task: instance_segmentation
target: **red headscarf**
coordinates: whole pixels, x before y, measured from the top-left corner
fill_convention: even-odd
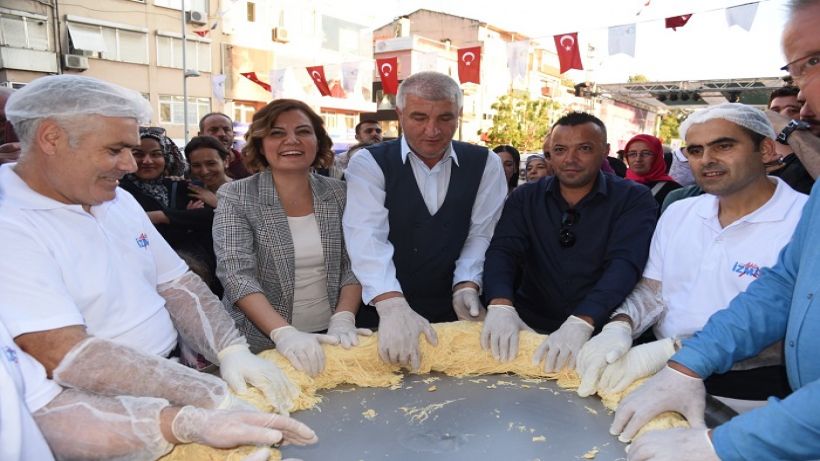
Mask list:
[[[648,173],[642,175],[636,174],[631,167],[627,169],[626,178],[642,184],[653,183],[661,181],[673,181],[675,180],[666,173],[666,165],[661,141],[657,137],[646,134],[638,134],[631,138],[627,143],[624,150],[628,152],[630,145],[638,141],[643,142],[649,146],[649,150],[654,153],[652,164]]]

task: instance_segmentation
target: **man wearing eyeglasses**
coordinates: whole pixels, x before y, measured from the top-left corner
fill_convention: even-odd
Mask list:
[[[552,128],[550,139],[551,162],[556,174],[517,188],[507,200],[486,255],[484,267],[484,286],[490,304],[481,336],[482,348],[491,350],[495,358],[502,361],[512,360],[517,355],[519,330],[530,329],[551,333],[532,357],[535,363],[544,362],[545,371],[557,371],[565,367],[574,368],[578,351],[597,326],[604,323],[612,310],[620,304],[639,279],[647,258],[648,247],[657,217],[657,204],[646,187],[600,171],[609,149],[604,123],[591,114],[574,112],[560,118]],[[523,266],[523,277],[520,286],[515,285],[516,274]]]
[[[820,459],[820,411],[820,361],[816,358],[820,345],[820,247],[820,192],[815,184],[792,238],[780,253],[776,265],[765,271],[724,309],[713,315],[703,329],[682,344],[682,348],[671,358],[664,370],[651,378],[621,402],[611,431],[625,439],[632,438],[644,422],[665,411],[677,411],[693,417],[696,423],[693,428],[649,432],[633,443],[628,453],[630,460],[674,459],[679,456],[689,460],[790,459]],[[784,358],[792,394],[782,400],[770,398],[765,406],[743,414],[709,431],[703,427],[704,393],[703,379],[713,374],[727,371],[737,362],[755,355],[778,340],[784,340]],[[820,20],[820,0],[792,0],[790,15],[783,37],[783,48],[789,64],[787,68],[801,90],[800,95],[810,110],[820,110],[820,60],[816,55],[820,49],[820,33],[816,30]]]

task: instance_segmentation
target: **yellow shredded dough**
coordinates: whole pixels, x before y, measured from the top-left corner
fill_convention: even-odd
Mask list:
[[[434,324],[438,337],[438,347],[432,347],[424,339],[420,339],[422,359],[419,374],[426,374],[434,371],[457,377],[510,373],[530,379],[533,384],[545,379],[556,380],[560,388],[575,389],[580,385],[580,379],[574,371],[565,369],[557,373],[545,373],[542,367],[531,364],[531,357],[546,336],[524,331],[520,335],[518,356],[513,361],[501,363],[494,359],[489,351],[481,349],[479,340],[482,324],[464,321]],[[325,370],[314,379],[294,369],[287,359],[274,350],[263,351],[259,356],[276,363],[301,390],[292,412],[308,409],[320,403],[321,397],[316,395],[317,390],[333,388],[342,384],[351,384],[361,387],[379,387],[399,389],[403,378],[400,368],[383,362],[379,359],[377,338],[375,334],[370,337],[360,337],[360,345],[347,350],[337,346],[322,345],[325,355]],[[216,449],[196,444],[177,445],[174,450],[164,457],[162,461],[194,460],[211,461],[240,461],[253,451],[255,447],[242,447],[234,449]],[[684,418],[676,413],[664,413],[643,427],[638,435],[648,430],[688,426]],[[251,388],[248,392],[239,396],[264,411],[271,412],[273,408],[256,389]],[[613,411],[623,396],[629,393],[641,384],[641,380],[632,384],[624,393],[612,395],[601,395],[603,404]],[[281,460],[281,452],[273,450],[272,461]]]

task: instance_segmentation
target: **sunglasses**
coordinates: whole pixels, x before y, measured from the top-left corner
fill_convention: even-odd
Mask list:
[[[576,234],[571,230],[579,218],[579,214],[577,210],[569,208],[562,214],[561,225],[559,232],[559,243],[562,248],[569,248],[575,245],[576,241]]]

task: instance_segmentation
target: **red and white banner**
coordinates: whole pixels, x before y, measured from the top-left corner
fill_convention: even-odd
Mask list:
[[[577,33],[573,33],[553,36],[560,64],[560,72],[562,74],[571,69],[583,70],[578,41]]]
[[[686,15],[677,16],[673,17],[665,18],[665,27],[673,29],[675,32],[677,28],[685,26],[693,14],[688,14]]]
[[[481,46],[457,49],[458,63],[458,72],[460,84],[470,82],[480,84],[480,72],[481,50]]]
[[[308,73],[322,96],[329,96],[332,94],[325,76],[324,66],[320,65],[320,66],[305,67]]]
[[[271,92],[271,86],[268,84],[260,80],[257,76],[255,72],[248,72],[244,73],[239,74],[257,84],[263,88],[267,91]]]
[[[386,58],[376,59],[377,70],[380,76],[384,95],[385,94],[397,94],[398,88],[398,57]]]

